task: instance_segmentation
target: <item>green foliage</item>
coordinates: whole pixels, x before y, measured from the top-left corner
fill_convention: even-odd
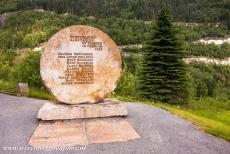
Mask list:
[[[13,79],[12,80],[16,82],[25,82],[29,84],[31,86],[37,87],[41,87],[42,85],[42,83],[40,75],[40,53],[38,52],[34,52],[30,51],[32,52],[27,52],[25,56],[16,64],[12,71],[11,77],[13,77]]]
[[[21,12],[13,13],[5,16],[5,26],[0,29],[0,33],[1,37],[0,42],[0,49],[25,48],[27,47],[32,48],[37,46],[42,43],[47,41],[54,33],[63,28],[68,26],[75,25],[90,25],[98,28],[104,31],[110,35],[114,40],[118,44],[130,44],[139,43],[143,42],[148,34],[149,26],[151,25],[145,25],[144,21],[136,20],[130,20],[112,17],[103,19],[90,19],[86,17],[78,17],[74,15],[60,15],[48,12],[24,11]]]
[[[0,64],[3,65],[1,64],[6,64],[10,66],[14,65],[13,64],[13,62],[16,56],[16,51],[11,49],[3,51],[0,50]]]
[[[1,0],[0,7],[0,14],[5,13],[3,12],[13,11],[17,10],[17,7],[19,0]]]
[[[3,0],[1,7],[1,14],[7,11],[32,9],[43,9],[51,11],[58,13],[66,13],[73,14],[81,16],[93,16],[97,18],[120,17],[128,19],[132,19],[153,20],[160,9],[163,3],[167,4],[171,9],[176,21],[193,22],[201,22],[205,23],[210,22],[221,22],[229,26],[230,21],[229,4],[229,0],[218,0],[220,1],[212,0],[173,0],[144,0],[140,1],[134,0],[75,0],[32,0]],[[16,3],[17,7],[14,7]]]
[[[211,97],[223,100],[229,100],[230,98],[230,90],[229,92],[230,84],[230,66],[214,65],[209,65],[201,63],[194,63],[189,66],[189,71],[188,71],[191,78],[190,83],[194,92],[191,95],[193,100],[194,99],[198,99],[204,97]]]
[[[134,75],[130,72],[129,71],[127,68],[126,64],[125,64],[121,74],[121,77],[118,85],[114,93],[116,94],[114,95],[123,95],[129,97],[127,96],[131,97],[135,97],[136,91],[136,80]]]
[[[140,58],[141,60],[140,56],[136,55],[134,55],[130,54],[130,55],[123,56],[122,58],[123,64],[127,70],[128,71],[133,74],[135,75],[137,70],[137,68],[140,62]]]
[[[200,100],[198,99],[209,97],[221,100],[229,100],[230,98],[230,90],[229,92],[230,86],[230,66],[216,65],[210,65],[202,63],[193,63],[187,66],[186,82],[187,81],[186,85],[188,93],[188,100]],[[126,70],[127,71],[132,73],[135,79],[136,85],[135,94],[133,95],[137,96],[138,94],[138,87],[140,83],[137,82],[137,77],[136,75],[139,68],[140,62],[139,63],[140,57],[131,55],[123,57],[123,61],[127,67]],[[126,96],[125,94],[119,93],[120,96]],[[126,84],[130,84],[128,82],[128,80]],[[129,82],[133,82],[135,81],[131,81]]]
[[[207,86],[203,81],[199,80],[197,80],[196,83],[197,87],[196,88],[196,97],[201,98],[202,97],[206,97],[208,94],[208,90]]]
[[[230,44],[225,43],[221,45],[208,44],[198,43],[192,43],[187,46],[187,55],[189,56],[193,55],[194,56],[203,56],[211,58],[218,58],[223,59],[227,57],[230,57]]]
[[[191,23],[183,23],[179,22],[174,25],[177,26],[181,33],[180,34],[181,37],[187,41],[195,41],[201,38],[208,37],[223,37],[230,33],[229,32],[229,31],[225,25],[217,23],[218,24],[212,23],[205,24]]]
[[[30,97],[42,99],[49,100],[53,100],[56,98],[54,96],[49,93],[46,89],[40,88],[30,88],[29,98]]]
[[[124,47],[126,48],[122,48],[122,51],[126,52],[135,53],[140,53],[142,49],[141,48],[133,47]]]
[[[30,32],[30,34],[26,34],[22,42],[23,42],[23,43],[26,47],[30,47],[31,48],[37,46],[41,43],[45,41],[46,41],[46,33],[41,31],[39,32],[35,32],[31,34]]]
[[[163,9],[160,13],[158,17],[156,22],[156,26],[154,27],[154,31],[150,39],[146,43],[144,50],[142,65],[140,72],[140,96],[150,99],[173,103],[185,103],[187,100],[186,77],[186,67],[183,61],[184,53],[181,47],[181,43],[179,41],[176,36],[175,30],[172,24],[172,17],[167,9]]]
[[[1,64],[0,71],[0,75],[1,79],[6,80],[9,78],[9,73],[11,70],[10,66],[7,64],[3,64],[2,66]]]
[[[0,79],[0,90],[1,92],[5,92],[13,94],[16,94],[16,84],[8,82],[4,80],[4,81]]]
[[[10,13],[4,16],[5,20],[5,26],[0,28],[0,49],[5,49],[28,48],[32,48],[37,46],[42,43],[47,41],[54,33],[63,28],[68,26],[80,24],[86,25],[90,25],[98,28],[109,34],[117,44],[121,45],[130,44],[142,44],[147,38],[150,32],[150,27],[152,27],[152,22],[148,23],[142,20],[137,20],[135,19],[131,20],[114,17],[99,19],[93,19],[86,17],[80,17],[73,15],[57,14],[48,12],[26,11],[23,11],[15,13]],[[203,37],[222,36],[229,34],[229,32],[224,25],[219,25],[217,28],[215,24],[197,24],[175,23],[181,33],[177,37],[191,41],[202,38]],[[140,52],[139,48],[132,48],[128,47],[123,49],[123,51],[132,52]],[[213,31],[216,31],[214,36]]]
[[[8,80],[10,76],[9,75],[11,71],[11,67],[13,66],[14,60],[16,56],[16,52],[13,50],[6,50],[5,52],[1,51],[0,52],[0,79],[3,80]]]

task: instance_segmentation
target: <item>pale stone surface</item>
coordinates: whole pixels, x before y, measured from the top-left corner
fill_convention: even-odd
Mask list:
[[[45,46],[44,51],[42,52],[40,64],[40,70],[42,78],[45,84],[54,96],[61,102],[68,104],[77,104],[87,102],[93,103],[101,101],[115,89],[120,76],[121,66],[121,56],[118,48],[111,38],[108,35],[97,29],[89,26],[78,25],[65,28],[54,35]]]
[[[118,102],[114,101],[104,101],[104,102],[93,104],[88,104],[70,105],[60,104],[48,103],[44,104],[42,108],[39,111],[37,117],[38,119],[47,120],[51,120],[70,119],[89,118],[107,117],[118,116],[126,116],[127,114],[127,110],[124,105]]]
[[[75,120],[74,122],[66,120],[67,121],[52,121],[54,122],[41,121],[35,131],[28,144],[36,147],[64,147],[78,145],[84,145],[86,144],[83,130],[82,125],[80,120]]]
[[[82,145],[86,145],[96,143],[102,143],[121,142],[141,138],[128,122],[123,118],[98,118],[96,119],[92,119],[72,120],[52,121],[54,122],[46,121],[41,121],[36,129],[29,142],[29,145],[37,147],[64,147]]]
[[[104,143],[119,142],[131,140],[140,138],[140,137],[137,133],[127,121],[123,119],[109,118],[106,118],[102,119],[93,119],[86,122],[86,133],[88,137],[88,142],[91,143]]]
[[[17,86],[16,90],[17,88],[17,94],[23,96],[27,96],[29,93],[29,87],[27,83],[18,83]]]

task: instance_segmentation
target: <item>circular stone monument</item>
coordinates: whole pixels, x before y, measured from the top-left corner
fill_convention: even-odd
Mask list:
[[[68,104],[76,104],[88,102],[92,103],[99,102],[108,95],[115,89],[120,76],[121,68],[121,56],[118,48],[111,38],[106,34],[98,29],[88,26],[78,25],[65,28],[61,30],[51,37],[44,49],[41,56],[40,67],[41,76],[44,83],[51,92],[60,102]]]

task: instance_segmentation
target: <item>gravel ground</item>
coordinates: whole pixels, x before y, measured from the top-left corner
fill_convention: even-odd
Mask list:
[[[162,109],[147,105],[135,103],[124,103],[128,110],[128,120],[141,137],[141,139],[133,140],[126,142],[121,142],[105,144],[94,144],[83,147],[76,147],[76,149],[65,149],[65,151],[61,151],[62,149],[51,151],[52,149],[35,151],[27,148],[29,147],[28,142],[30,137],[38,124],[38,120],[36,119],[36,115],[40,107],[47,101],[36,99],[12,96],[4,94],[0,94],[0,154],[10,154],[17,153],[15,154],[52,153],[67,153],[100,154],[153,154],[208,154],[230,154],[230,143],[224,140],[205,133],[195,128],[192,123],[174,115]],[[28,149],[20,150],[4,150],[8,147],[25,147]],[[85,150],[77,150],[77,148],[82,148]]]

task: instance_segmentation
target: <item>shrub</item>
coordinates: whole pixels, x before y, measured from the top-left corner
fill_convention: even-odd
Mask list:
[[[9,78],[9,74],[11,70],[10,66],[7,64],[2,64],[4,65],[0,66],[0,79],[7,80]]]
[[[12,80],[13,80],[16,82],[25,82],[29,84],[30,86],[37,87],[41,87],[42,85],[42,81],[40,75],[40,54],[39,52],[35,52],[29,51],[15,66],[15,67],[12,71],[11,76]]]
[[[127,66],[128,65],[124,64],[124,67],[122,71],[120,80],[118,85],[116,89],[115,90],[115,94],[123,96],[126,96],[135,97],[136,89],[136,80],[134,75],[129,71],[128,70]]]

